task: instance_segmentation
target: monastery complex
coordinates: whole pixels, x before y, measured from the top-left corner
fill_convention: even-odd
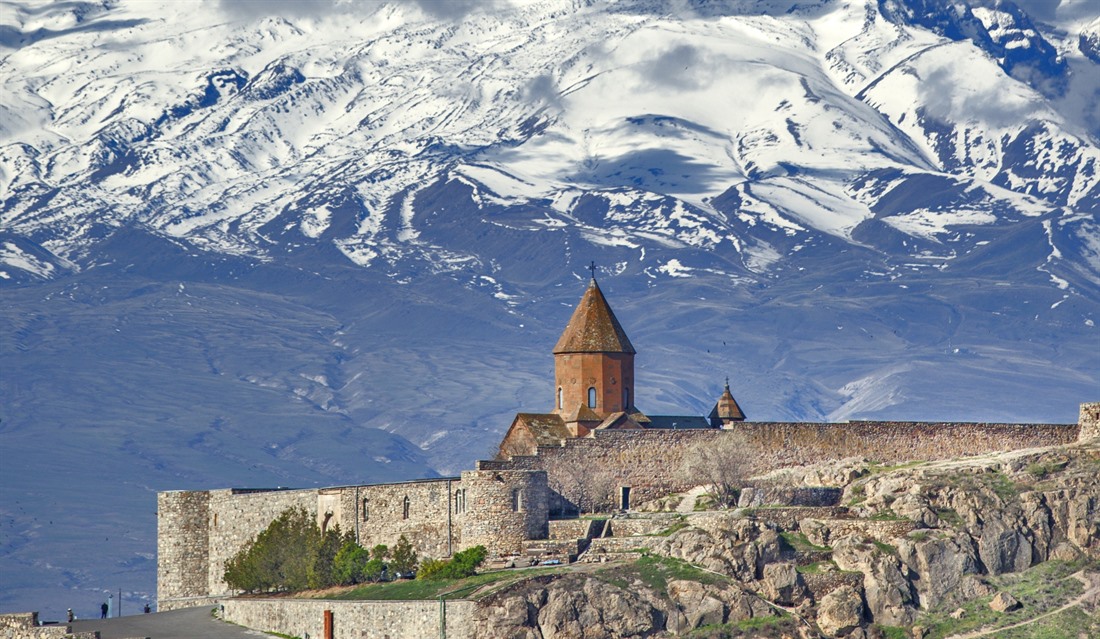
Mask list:
[[[739,463],[754,472],[856,456],[887,462],[942,459],[998,451],[1064,444],[1100,436],[1100,403],[1082,404],[1079,424],[934,423],[918,422],[777,423],[748,421],[727,384],[709,416],[648,416],[635,403],[634,347],[593,277],[553,351],[555,363],[551,412],[517,414],[501,443],[497,459],[478,462],[475,468],[453,477],[395,483],[298,490],[274,489],[230,489],[162,492],[158,496],[158,609],[163,611],[210,603],[233,595],[222,578],[227,561],[287,508],[299,507],[314,515],[323,530],[335,525],[353,532],[360,546],[392,545],[404,534],[422,557],[444,558],[466,548],[483,544],[493,557],[530,556],[551,552],[570,560],[583,550],[585,533],[578,532],[576,492],[566,488],[579,484],[598,485],[605,502],[618,511],[694,487],[681,470],[691,450],[736,437]]]

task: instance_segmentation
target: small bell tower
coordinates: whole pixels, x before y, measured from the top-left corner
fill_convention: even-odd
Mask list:
[[[708,417],[712,427],[717,428],[728,429],[733,428],[736,422],[741,422],[745,420],[745,415],[732,395],[729,385],[729,379],[726,377],[724,389],[715,406]]]

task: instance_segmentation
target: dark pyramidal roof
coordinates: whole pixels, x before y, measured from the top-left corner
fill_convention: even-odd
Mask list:
[[[713,421],[716,419],[724,419],[734,421],[741,421],[745,420],[745,415],[731,393],[727,379],[723,392],[715,406],[712,410],[709,417]]]
[[[553,350],[553,354],[595,352],[636,354],[635,350],[606,300],[594,277],[573,314],[567,326]]]

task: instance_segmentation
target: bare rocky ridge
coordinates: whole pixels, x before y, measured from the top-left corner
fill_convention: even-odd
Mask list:
[[[645,552],[684,561],[729,579],[718,585],[671,579],[662,585],[642,581],[616,583],[601,570],[523,581],[482,601],[477,637],[662,637],[697,630],[692,636],[813,636],[863,638],[884,636],[885,626],[903,629],[907,636],[950,637],[939,620],[949,616],[960,629],[983,608],[995,617],[981,624],[1028,626],[1066,611],[1094,605],[1100,591],[1100,442],[1028,450],[933,463],[914,463],[891,468],[856,459],[774,473],[762,480],[790,486],[825,485],[843,487],[842,507],[772,507],[683,515],[687,526],[668,535],[648,537]],[[1040,581],[1085,584],[1062,600],[1051,594],[1047,600],[1014,595],[1002,589],[1049,565],[1074,574],[1050,573]],[[788,614],[787,623],[755,629],[738,621]],[[605,561],[611,557],[590,551],[580,561]],[[1099,628],[1085,617],[1082,637]]]

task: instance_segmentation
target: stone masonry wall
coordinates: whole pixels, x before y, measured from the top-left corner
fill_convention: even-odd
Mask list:
[[[158,493],[157,513],[158,517],[157,558],[158,569],[157,584],[158,610],[163,611],[199,604],[191,599],[208,593],[209,538],[208,533],[209,499],[211,493],[204,491],[174,491]]]
[[[38,612],[29,612],[27,613],[10,613],[0,614],[0,639],[98,639],[98,633],[92,632],[71,633],[69,625],[58,625],[38,626]]]
[[[549,492],[546,472],[508,471],[467,471],[462,473],[462,484],[467,492],[467,512],[463,518],[461,537],[464,548],[483,544],[492,556],[519,554],[523,548],[523,542],[529,539],[546,539],[548,535],[548,512]]]
[[[158,610],[169,610],[208,603],[231,593],[223,579],[225,563],[287,508],[302,507],[324,529],[336,527],[353,533],[364,548],[383,543],[393,548],[403,534],[421,557],[444,558],[467,547],[483,543],[492,553],[518,553],[524,540],[547,537],[548,497],[545,472],[510,471],[479,478],[475,472],[473,490],[458,477],[387,484],[299,490],[253,490],[177,491],[158,494]],[[513,492],[519,494],[519,510],[513,511]],[[463,530],[472,541],[463,544]]]
[[[227,594],[229,590],[223,579],[226,561],[238,552],[286,509],[299,507],[304,509],[310,514],[316,517],[317,499],[317,490],[281,490],[259,491],[232,489],[210,491],[209,515],[207,522],[209,541],[209,555],[207,567],[207,589],[204,594],[217,595]]]
[[[514,456],[511,460],[479,462],[479,470],[510,469],[546,470],[552,474],[557,462],[566,467],[580,462],[609,471],[618,485],[632,487],[632,502],[638,503],[689,488],[693,482],[681,472],[686,453],[695,445],[715,442],[724,437],[738,438],[737,449],[750,469],[757,472],[778,468],[857,456],[888,462],[941,459],[996,451],[1065,444],[1077,440],[1078,425],[890,422],[808,423],[778,423],[744,422],[729,430],[641,430],[597,431],[590,437],[565,440],[564,446],[540,447],[535,456]]]
[[[439,601],[337,601],[291,599],[240,599],[225,600],[223,619],[257,630],[278,632],[287,636],[324,638],[324,611],[329,610],[333,613],[334,639],[428,639],[444,636],[448,639],[475,639],[473,632],[476,602],[461,600],[445,602],[445,609]]]
[[[1100,438],[1100,402],[1082,403],[1080,407],[1079,422],[1080,427],[1079,438],[1080,441],[1086,441],[1093,439]]]
[[[392,548],[403,534],[422,557],[445,558],[462,549],[459,545],[461,524],[468,515],[468,509],[461,509],[462,482],[455,478],[378,485],[355,486],[321,490],[320,503],[324,503],[328,494],[335,494],[339,500],[338,513],[334,518],[344,531],[354,531],[359,544],[366,548],[383,543]],[[318,514],[322,519],[326,513],[324,508],[318,507]]]

